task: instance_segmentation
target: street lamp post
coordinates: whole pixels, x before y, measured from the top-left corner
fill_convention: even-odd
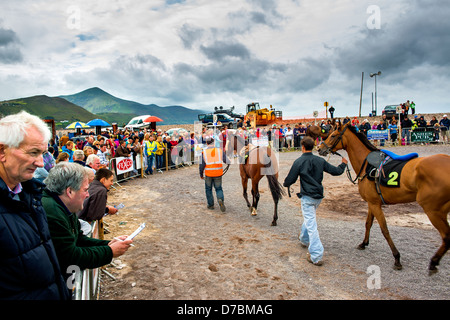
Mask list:
[[[377,76],[379,76],[381,75],[381,71],[378,71],[378,73],[371,73],[370,75],[371,79],[373,76],[375,79],[375,110],[372,110],[372,115],[375,116],[376,116],[377,110]]]

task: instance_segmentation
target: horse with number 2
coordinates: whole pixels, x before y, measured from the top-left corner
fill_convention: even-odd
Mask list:
[[[359,133],[349,124],[339,125],[318,148],[320,155],[325,156],[330,153],[340,155],[336,152],[342,149],[346,150],[353,168],[357,174],[356,178],[352,181],[350,171],[348,170],[349,179],[354,183],[358,181],[359,194],[368,204],[368,213],[366,221],[366,228],[364,240],[357,248],[363,250],[369,243],[369,236],[374,217],[377,219],[383,235],[387,241],[395,258],[394,269],[403,269],[400,260],[400,254],[394,244],[389,233],[385,217],[382,208],[383,203],[387,205],[412,202],[416,201],[421,206],[431,222],[441,235],[442,239],[442,244],[431,259],[429,266],[429,274],[432,275],[438,271],[437,267],[441,259],[450,247],[450,229],[447,217],[450,210],[450,155],[440,154],[424,157],[420,157],[416,154],[400,156],[386,150],[380,150],[373,146],[363,134]],[[387,160],[391,161],[395,169],[388,169]],[[385,176],[385,184],[379,183]]]

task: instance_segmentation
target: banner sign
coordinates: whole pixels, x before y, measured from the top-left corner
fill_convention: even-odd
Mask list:
[[[388,140],[389,138],[389,130],[369,130],[367,133],[367,138],[370,140]]]
[[[130,158],[122,157],[118,157],[120,158],[116,158],[116,165],[117,175],[123,174],[127,172],[129,172],[133,170],[133,161],[131,157]]]
[[[142,165],[141,167],[141,158],[140,154],[137,154],[136,156],[135,169],[137,170],[141,169]]]
[[[411,131],[411,142],[433,142],[435,137],[435,131],[433,130],[425,130],[427,131],[419,130],[415,130]]]

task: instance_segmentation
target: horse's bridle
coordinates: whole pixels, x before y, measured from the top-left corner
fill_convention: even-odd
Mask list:
[[[342,140],[342,138],[344,134],[348,127],[347,125],[343,130],[337,138],[333,143],[331,147],[327,145],[324,141],[320,144],[323,144],[326,148],[326,154],[331,153],[335,155],[339,155],[342,159],[344,157],[336,151],[331,150],[334,149],[339,143],[340,141],[342,144],[342,148],[345,149]],[[360,170],[355,179],[352,178],[350,170],[348,164],[347,167],[347,176],[350,181],[355,185],[357,180],[361,180],[360,181],[364,179],[365,175],[362,177],[360,177],[367,159],[368,158],[366,158]]]
[[[340,133],[336,140],[334,141],[332,146],[328,146],[324,141],[321,142],[321,146],[323,144],[326,148],[325,150],[326,154],[330,153],[338,155],[342,157],[340,154],[333,150],[341,141],[343,149],[344,147],[343,142],[342,142],[342,138],[344,134],[348,127],[346,125],[342,132],[340,132]]]

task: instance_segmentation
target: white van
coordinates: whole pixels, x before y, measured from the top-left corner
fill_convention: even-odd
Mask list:
[[[149,116],[150,118],[150,115],[142,115],[144,116],[139,116],[131,119],[129,123],[125,126],[125,128],[133,130],[144,128],[150,128],[151,124],[152,123],[144,122],[145,118],[146,120]]]

